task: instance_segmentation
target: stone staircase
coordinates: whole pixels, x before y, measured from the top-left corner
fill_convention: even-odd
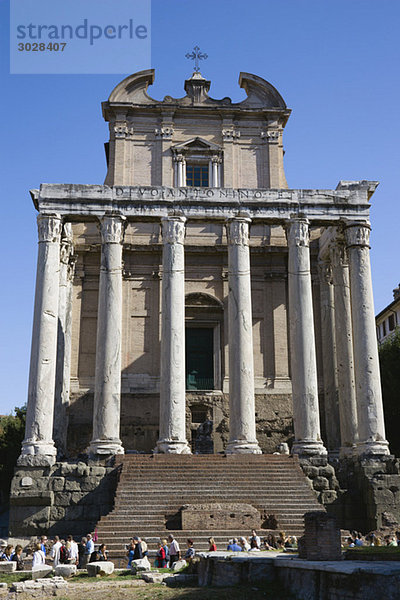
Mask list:
[[[138,535],[147,541],[150,550],[155,549],[158,540],[173,533],[181,545],[181,550],[185,549],[187,536],[193,538],[196,551],[208,550],[207,538],[211,536],[216,540],[217,548],[225,549],[229,539],[235,536],[250,535],[249,529],[243,530],[214,529],[183,531],[180,524],[180,508],[186,504],[224,503],[251,504],[263,515],[273,515],[277,521],[276,532],[283,530],[286,534],[299,536],[303,534],[303,514],[311,510],[323,510],[303,473],[296,457],[277,455],[128,455],[116,457],[116,464],[121,470],[115,497],[114,509],[107,515],[102,517],[97,525],[99,541],[107,544],[110,558],[119,566],[125,566],[125,546],[131,537]],[[261,536],[271,530],[262,529],[260,525],[257,530]]]

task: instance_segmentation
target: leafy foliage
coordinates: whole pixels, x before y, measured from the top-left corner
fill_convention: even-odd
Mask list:
[[[14,409],[15,415],[11,415],[0,417],[0,486],[1,502],[3,503],[7,501],[14,470],[17,460],[21,450],[21,443],[24,437],[26,412],[26,406]]]
[[[399,434],[400,428],[400,331],[399,329],[380,346],[379,350],[382,384],[383,400],[387,438],[390,446],[391,452],[398,457],[400,456],[400,438]]]

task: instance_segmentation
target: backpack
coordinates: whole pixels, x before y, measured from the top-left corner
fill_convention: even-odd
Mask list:
[[[59,559],[60,563],[65,564],[67,563],[68,559],[68,552],[65,546],[61,546],[60,548],[59,555]]]

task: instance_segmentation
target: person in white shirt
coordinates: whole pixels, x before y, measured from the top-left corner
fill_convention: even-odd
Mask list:
[[[92,536],[89,532],[89,534],[87,534],[87,538],[86,549],[85,554],[88,555],[88,559],[87,562],[90,562],[90,558],[95,549],[93,539],[92,540]]]
[[[74,541],[72,536],[70,535],[69,534],[68,539],[69,547],[68,556],[70,564],[78,564],[79,555],[78,548],[78,544]]]
[[[53,566],[56,567],[59,563],[60,565],[60,549],[62,545],[60,541],[59,536],[55,536],[54,539],[54,543],[51,550],[51,555],[50,555],[53,560]]]
[[[33,555],[32,564],[32,569],[33,569],[38,566],[45,564],[45,555],[43,551],[41,549],[41,545],[42,544],[38,543],[35,546],[35,551]]]
[[[181,554],[179,545],[177,541],[175,540],[173,535],[172,534],[168,536],[168,539],[170,543],[169,550],[169,567],[172,568],[172,566],[176,561],[180,560]]]

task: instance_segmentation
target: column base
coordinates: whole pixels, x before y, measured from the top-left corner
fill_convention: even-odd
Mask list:
[[[117,439],[112,439],[104,440],[100,439],[96,439],[91,441],[88,450],[88,454],[92,456],[98,455],[99,456],[107,456],[119,454],[124,454],[124,449],[121,440]]]
[[[390,454],[388,441],[384,440],[378,440],[374,441],[369,441],[361,442],[357,444],[355,450],[355,454],[359,456],[377,456],[388,455]]]
[[[346,458],[354,456],[358,455],[357,454],[357,448],[356,444],[354,444],[350,446],[342,446],[340,447],[339,458]]]
[[[257,441],[241,440],[233,440],[229,441],[225,449],[225,454],[263,454],[259,446]]]
[[[323,441],[311,440],[304,440],[300,441],[296,439],[292,447],[291,453],[296,454],[300,456],[316,456],[314,455],[323,456],[327,456],[327,451],[322,442]]]
[[[21,454],[18,459],[17,464],[19,466],[46,466],[55,464],[57,451],[52,440],[47,441],[43,440],[31,440],[27,440],[22,442]]]
[[[154,448],[154,453],[175,454],[192,454],[191,450],[187,441],[186,440],[182,441],[168,439],[158,440],[155,450]]]

